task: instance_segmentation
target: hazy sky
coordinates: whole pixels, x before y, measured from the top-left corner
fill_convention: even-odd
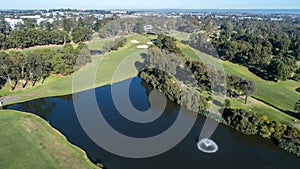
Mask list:
[[[211,9],[215,8],[222,9],[226,8],[227,9],[248,9],[252,8],[269,9],[300,9],[300,0],[1,0],[0,9],[35,9],[40,8],[44,9],[57,8],[66,8],[89,9],[142,9],[140,8],[146,9],[179,8],[202,9]]]

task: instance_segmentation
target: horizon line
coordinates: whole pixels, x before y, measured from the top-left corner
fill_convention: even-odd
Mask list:
[[[66,7],[58,8],[1,8],[0,6],[0,10],[45,10],[62,9],[81,10],[300,10],[300,8],[70,8]]]

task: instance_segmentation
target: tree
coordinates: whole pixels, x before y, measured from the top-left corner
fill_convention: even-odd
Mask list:
[[[32,86],[33,88],[38,80],[42,80],[42,84],[46,78],[47,77],[50,75],[51,66],[49,60],[45,57],[47,57],[46,52],[43,51],[45,50],[34,50],[36,51],[29,52],[27,55],[27,67],[28,79],[31,80]]]
[[[25,55],[21,52],[17,51],[12,51],[8,54],[10,55],[10,59],[15,66],[15,70],[18,77],[18,79],[22,81],[22,86],[24,89],[26,85],[29,78],[29,76],[26,69],[27,69],[27,59]]]
[[[26,18],[23,19],[24,23],[24,28],[27,29],[35,29],[35,28],[37,25],[36,21],[32,19]]]
[[[14,87],[17,85],[12,82],[16,80],[16,74],[14,69],[12,68],[13,66],[9,56],[7,53],[1,51],[0,54],[0,78],[4,79],[4,80],[9,82],[12,91],[16,88]]]
[[[175,38],[161,34],[159,34],[156,42],[156,46],[162,50],[165,50],[172,53],[177,54],[181,56],[183,55],[181,49],[177,47],[176,40]]]
[[[256,86],[255,82],[254,82],[250,80],[244,80],[241,84],[241,88],[245,96],[245,104],[247,104],[248,95],[249,96],[254,95],[256,92]]]
[[[294,109],[298,112],[300,112],[300,99],[299,101],[295,103],[295,108]]]
[[[229,99],[225,99],[225,104],[223,105],[227,108],[230,108],[231,106],[231,101]]]
[[[120,38],[119,38],[115,40],[115,44],[113,45],[111,49],[114,50],[118,50],[118,48],[123,47],[127,41],[126,38],[122,37]]]
[[[81,41],[78,45],[78,46],[75,50],[75,52],[77,56],[76,65],[75,69],[77,70],[81,67],[92,61],[91,58],[91,54],[89,49],[87,45],[82,42]]]
[[[5,48],[5,44],[6,46],[5,41],[6,43],[5,39],[5,35],[0,33],[0,49],[1,49]]]
[[[9,26],[8,22],[5,21],[4,18],[1,18],[0,21],[0,33],[6,35],[8,35],[10,30],[11,30],[10,25]]]
[[[77,27],[73,30],[71,34],[72,38],[75,43],[83,42],[91,40],[93,31],[89,29],[89,28],[85,26],[86,27]]]
[[[280,80],[287,80],[287,79],[289,75],[288,69],[287,68],[285,64],[280,60],[276,58],[273,58],[271,61],[271,62],[268,68],[269,75],[273,76],[273,79],[277,81]]]
[[[70,37],[68,33],[64,31],[56,30],[54,30],[50,32],[49,35],[51,44],[55,44],[59,45],[64,44],[70,42]]]
[[[63,17],[62,22],[62,24],[64,31],[69,32],[67,33],[71,32],[74,26],[75,25],[73,20],[71,19],[69,19],[65,17]]]

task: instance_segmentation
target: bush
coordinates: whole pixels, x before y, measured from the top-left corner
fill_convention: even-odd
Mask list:
[[[230,108],[231,106],[231,101],[229,99],[225,99],[225,106],[226,108]]]

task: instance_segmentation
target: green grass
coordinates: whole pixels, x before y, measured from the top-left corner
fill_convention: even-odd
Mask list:
[[[30,52],[34,50],[41,49],[62,49],[63,45],[44,45],[40,46],[37,46],[24,49],[10,49],[6,51],[8,52],[13,50],[14,51],[20,51],[26,53]]]
[[[169,35],[181,41],[184,40],[188,40],[190,36],[190,34],[188,33],[178,31],[172,30]]]
[[[230,73],[231,74],[235,74],[247,79],[249,79],[255,81],[257,86],[257,93],[255,97],[256,97],[277,107],[283,110],[290,109],[288,110],[293,110],[295,102],[299,100],[300,96],[295,90],[296,88],[300,87],[300,83],[295,81],[290,80],[286,81],[282,81],[278,82],[279,83],[264,80],[260,78],[248,70],[246,67],[231,63],[232,62],[223,62],[224,67],[226,72]]]
[[[244,97],[240,97],[238,98],[234,98],[230,99],[231,101],[231,108],[235,108],[240,109],[240,108],[257,113],[257,114],[269,116],[267,117],[271,120],[272,120],[281,122],[285,124],[299,128],[300,126],[300,122],[294,122],[295,118],[292,117],[280,111],[253,98],[249,97],[246,106],[244,103]]]
[[[65,137],[55,130],[46,122],[42,119],[36,116],[30,114],[13,111],[4,110],[0,110],[0,145],[1,149],[0,154],[0,164],[1,168],[9,169],[32,168],[46,169],[50,168],[69,169],[98,168],[90,162],[83,151],[67,142]]]
[[[104,39],[106,40],[100,39],[96,39],[92,41],[87,43],[88,46],[90,50],[101,50],[105,43],[107,43],[112,41],[114,40],[108,39]]]

